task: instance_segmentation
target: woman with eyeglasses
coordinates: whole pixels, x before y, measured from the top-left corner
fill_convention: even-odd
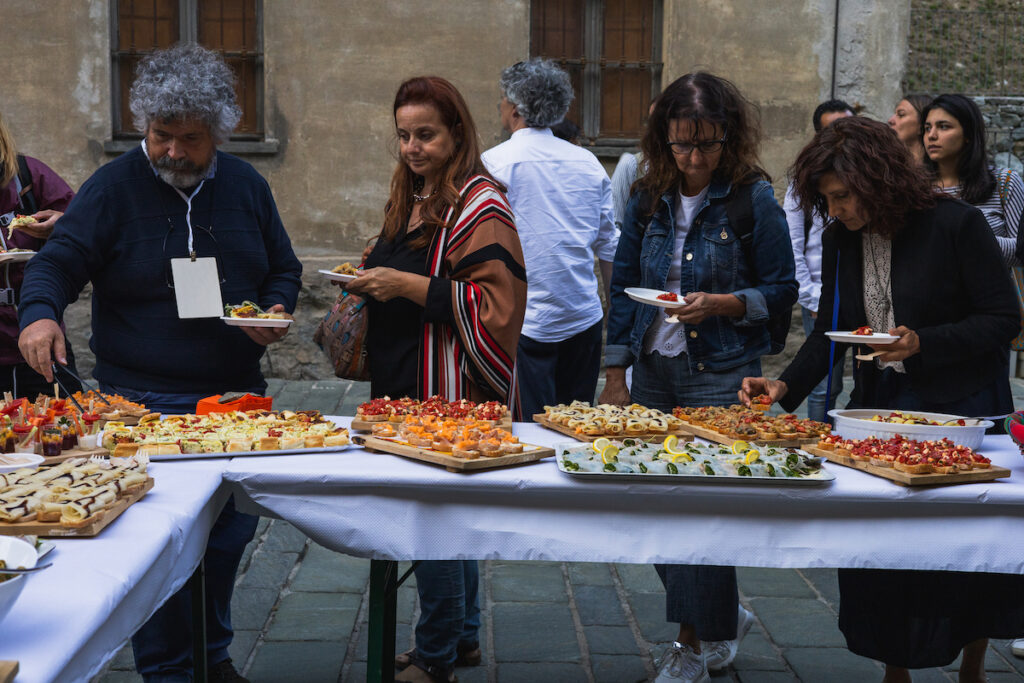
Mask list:
[[[770,352],[769,317],[789,311],[797,298],[798,287],[785,216],[758,161],[760,129],[755,110],[732,83],[710,74],[697,72],[683,76],[669,86],[656,101],[640,146],[648,163],[645,175],[636,181],[626,208],[613,270],[606,353],[607,383],[599,401],[623,405],[632,402],[669,412],[676,406],[728,405],[735,402],[741,380],[752,371],[760,374],[760,357]],[[657,681],[705,681],[710,670],[725,668],[735,656],[738,642],[751,626],[753,616],[739,605],[735,567],[658,565],[657,569],[667,590],[667,620],[680,624],[678,638],[662,660]],[[673,292],[685,303],[665,310],[680,322],[668,321],[660,309],[633,301],[623,291],[630,286]],[[633,367],[632,388],[626,388],[625,370]]]
[[[438,394],[447,399],[496,400],[511,404],[513,366],[526,308],[525,264],[518,233],[502,186],[489,175],[481,160],[478,134],[463,97],[451,83],[439,77],[417,77],[401,83],[393,103],[393,122],[399,145],[399,161],[393,173],[381,236],[365,257],[363,273],[345,287],[367,298],[369,311],[367,341],[372,396],[426,398]],[[455,680],[456,665],[477,665],[481,661],[478,594],[479,574],[476,560],[431,560],[418,563],[415,570],[422,614],[416,628],[416,648],[396,657],[397,681],[443,683]]]
[[[745,378],[739,400],[749,405],[751,397],[766,393],[788,410],[796,407],[829,370],[829,329],[849,330],[865,326],[900,337],[890,345],[870,345],[882,355],[856,366],[850,407],[934,412],[977,417],[1005,414],[1013,409],[1006,362],[1008,344],[1020,327],[1017,301],[999,247],[979,210],[934,191],[924,170],[884,124],[859,117],[842,119],[823,129],[799,155],[792,170],[794,192],[803,211],[832,219],[823,235],[821,314],[813,331],[779,379]],[[910,682],[909,669],[949,665],[963,649],[959,680],[964,683],[983,682],[987,637],[1008,638],[1024,633],[1024,579],[1021,575],[876,569],[839,569],[840,625],[850,651],[885,663],[885,683]],[[832,329],[833,310],[839,322]]]

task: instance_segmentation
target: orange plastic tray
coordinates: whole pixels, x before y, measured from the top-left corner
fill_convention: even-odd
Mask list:
[[[215,395],[200,400],[197,404],[196,415],[205,415],[211,413],[215,413],[235,411],[264,410],[271,410],[273,398],[269,397],[254,396],[249,393],[237,400],[226,403],[218,402],[222,395]]]

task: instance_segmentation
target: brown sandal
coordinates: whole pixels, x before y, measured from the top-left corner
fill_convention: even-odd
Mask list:
[[[480,666],[482,659],[482,653],[480,647],[476,645],[469,647],[460,643],[457,647],[457,658],[455,662],[456,667],[469,667]],[[415,648],[395,656],[395,669],[404,669],[413,663],[413,656],[415,652]]]

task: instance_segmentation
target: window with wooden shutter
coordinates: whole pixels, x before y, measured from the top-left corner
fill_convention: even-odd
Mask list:
[[[236,94],[243,117],[232,136],[232,140],[250,140],[263,138],[263,64],[261,18],[261,0],[114,0],[112,13],[114,44],[112,53],[114,88],[114,137],[138,138],[129,108],[129,95],[138,62],[151,52],[182,42],[194,42],[221,53],[236,75]]]
[[[581,127],[585,142],[596,151],[610,154],[635,146],[641,136],[651,99],[659,92],[662,66],[661,57],[662,2],[658,0],[534,0],[531,4],[531,30],[530,55],[554,58],[570,75],[576,96],[567,117]]]

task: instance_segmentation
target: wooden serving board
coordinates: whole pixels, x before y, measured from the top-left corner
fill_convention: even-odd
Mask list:
[[[712,442],[719,443],[730,446],[741,439],[730,437],[710,429],[684,422],[681,430]],[[754,439],[742,439],[749,443],[762,446],[791,447],[798,447],[802,448],[806,445],[819,442],[819,437],[808,437],[801,439],[776,439],[772,440]]]
[[[131,505],[141,499],[155,484],[153,477],[147,477],[145,484],[126,496],[120,498],[110,507],[90,517],[86,525],[73,528],[61,526],[59,522],[40,522],[0,523],[0,535],[35,535],[43,537],[92,537],[97,535]]]
[[[550,420],[542,413],[532,416],[535,422],[547,428],[583,442],[591,442],[601,437],[619,440],[627,438],[640,439],[646,441],[664,438],[671,434],[677,436],[678,440],[682,442],[693,441],[693,436],[687,432],[678,429],[665,432],[655,432],[608,434],[587,435],[578,433],[575,429]]]
[[[354,418],[350,425],[350,430],[362,432],[371,432],[373,425],[381,424],[384,422],[379,422],[367,421]],[[512,427],[512,419],[510,415],[506,415],[497,421],[488,421],[494,422],[495,426],[506,430],[511,431]],[[394,426],[402,424],[402,420],[389,422]]]
[[[60,455],[46,458],[39,464],[42,466],[55,465],[70,459],[77,458],[87,458],[93,455],[101,455],[106,456],[110,454],[104,447],[97,447],[89,449],[76,448],[70,450],[62,451]]]
[[[19,670],[19,663],[16,661],[0,661],[0,683],[13,683]]]
[[[856,460],[850,457],[840,455],[833,450],[811,447],[803,447],[807,452],[824,458],[831,462],[862,471],[887,479],[904,486],[949,485],[990,481],[1011,476],[1011,470],[993,465],[986,469],[974,469],[950,474],[940,473],[916,474],[900,471],[893,468],[875,466],[869,462]]]
[[[494,457],[482,457],[470,460],[455,457],[447,453],[416,447],[409,444],[371,436],[354,436],[353,441],[371,450],[383,452],[441,465],[453,472],[468,472],[533,462],[555,455],[554,449],[524,444],[525,452]]]

